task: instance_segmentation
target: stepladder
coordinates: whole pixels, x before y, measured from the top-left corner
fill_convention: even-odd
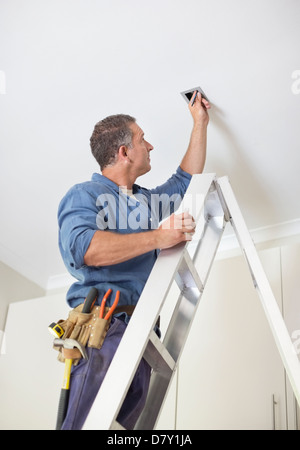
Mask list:
[[[229,181],[227,177],[217,178],[215,174],[204,174],[193,176],[181,206],[180,210],[188,209],[197,223],[196,232],[191,241],[166,250],[162,250],[159,255],[133,314],[85,423],[83,429],[115,430],[124,428],[117,422],[118,414],[140,362],[143,357],[152,368],[150,383],[146,404],[135,427],[136,430],[151,430],[155,428],[174,375],[199,303],[206,286],[207,280],[227,223],[231,223],[247,262],[255,286],[296,399],[300,404],[300,364],[280,311],[261,264],[253,242],[242,215]],[[168,320],[161,340],[154,331],[155,324],[175,283],[178,294],[172,298]],[[105,404],[105,415],[101,413]]]

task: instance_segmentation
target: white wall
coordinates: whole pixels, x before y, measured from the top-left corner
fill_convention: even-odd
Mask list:
[[[7,313],[8,307],[11,302],[38,297],[45,295],[45,290],[39,286],[23,276],[2,262],[0,260],[0,277],[1,281],[0,294],[0,330],[4,330],[6,317]]]

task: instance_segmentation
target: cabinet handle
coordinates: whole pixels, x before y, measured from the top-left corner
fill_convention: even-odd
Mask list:
[[[299,424],[300,420],[298,419],[300,419],[299,414],[299,407],[296,397],[294,397],[294,403],[295,419],[295,426],[296,430],[299,430]]]
[[[275,399],[274,393],[272,396],[272,410],[273,426],[273,430],[276,430],[276,406],[278,403]]]

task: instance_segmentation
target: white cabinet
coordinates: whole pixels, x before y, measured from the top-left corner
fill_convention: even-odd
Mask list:
[[[300,352],[300,245],[296,246],[287,246],[281,248],[282,279],[282,286],[284,310],[283,311],[285,322],[294,343],[295,348],[299,358]]]
[[[300,361],[300,245],[294,246],[286,246],[281,248],[282,283],[283,307],[283,313],[285,322]],[[288,427],[291,429],[300,429],[300,412],[296,402],[291,388],[289,382],[287,382],[287,411]]]
[[[179,364],[176,429],[196,429],[287,429],[285,382],[285,371],[246,263],[244,257],[241,255],[233,258],[215,261],[205,291],[203,295]],[[282,297],[281,284],[281,266],[280,247],[259,252],[260,257],[274,294],[281,308]]]

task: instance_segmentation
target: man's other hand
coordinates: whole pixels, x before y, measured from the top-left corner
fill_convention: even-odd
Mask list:
[[[165,221],[161,225],[157,231],[159,232],[159,248],[163,249],[172,247],[182,242],[191,240],[193,235],[195,231],[196,224],[193,217],[187,212],[177,214],[173,214]]]

